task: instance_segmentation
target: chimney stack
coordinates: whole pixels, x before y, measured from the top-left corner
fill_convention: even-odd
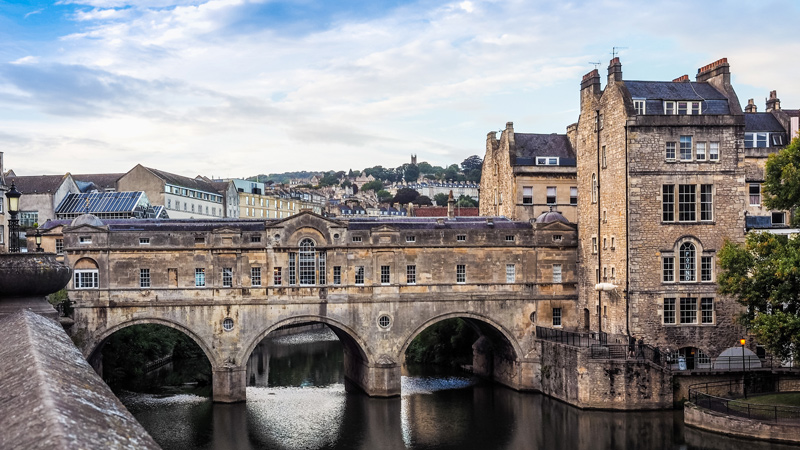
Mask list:
[[[696,82],[705,82],[715,77],[722,76],[722,80],[723,84],[730,84],[730,67],[727,61],[727,58],[722,58],[714,62],[698,69],[696,77]]]
[[[749,99],[744,111],[747,113],[756,113],[757,111],[757,107],[754,103],[754,99]]]
[[[781,110],[780,101],[777,97],[776,90],[772,90],[769,95],[769,99],[766,100],[766,112],[770,112],[774,110],[777,111]]]
[[[622,81],[622,66],[619,57],[614,57],[610,62],[608,68],[608,75],[607,84],[612,84],[617,81]]]
[[[583,109],[583,105],[590,104],[598,98],[601,94],[600,79],[599,73],[597,69],[595,69],[584,75],[581,82],[581,94],[580,99],[581,109]]]
[[[447,215],[448,219],[451,219],[455,218],[455,203],[456,203],[453,196],[453,192],[451,189],[449,192],[447,208]]]
[[[675,83],[682,82],[689,82],[689,76],[685,74],[677,78],[672,80],[672,82],[677,82]]]

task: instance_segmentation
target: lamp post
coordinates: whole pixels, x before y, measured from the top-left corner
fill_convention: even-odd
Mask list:
[[[44,251],[41,246],[42,240],[42,235],[39,229],[37,228],[34,236],[35,242],[37,246],[36,252],[42,252]]]
[[[742,352],[743,380],[743,392],[745,400],[747,398],[746,383],[746,379],[745,356],[745,348],[746,340],[743,338],[739,340],[742,348]]]
[[[9,252],[14,253],[20,252],[19,241],[19,222],[17,218],[17,215],[19,211],[19,198],[21,194],[16,188],[14,183],[12,181],[11,189],[5,194],[8,200],[8,211],[10,215],[9,224]]]

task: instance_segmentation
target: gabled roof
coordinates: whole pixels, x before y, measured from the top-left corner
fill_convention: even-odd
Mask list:
[[[93,183],[98,190],[116,189],[116,183],[121,177],[125,175],[124,173],[106,173],[102,174],[84,174],[72,175],[73,179],[77,182]]]
[[[183,176],[174,174],[156,169],[145,167],[144,168],[170,185],[173,185],[206,192],[218,192],[217,188],[210,183],[204,181],[198,180]]]
[[[675,101],[682,100],[701,101],[701,114],[719,115],[730,114],[727,97],[707,82],[677,82],[655,81],[631,81],[625,80],[624,84],[633,99],[646,99],[645,115],[664,115],[663,101]]]
[[[748,113],[744,114],[745,120],[745,131],[750,132],[784,132],[786,131],[774,116],[770,113],[762,112],[764,113]]]
[[[556,157],[560,158],[560,165],[575,165],[575,152],[567,136],[560,134],[554,134],[514,133],[514,139],[516,147],[516,154],[512,156],[512,165],[535,165],[535,157]]]
[[[24,194],[52,194],[56,192],[69,175],[69,173],[64,175],[49,175],[27,176],[11,176],[6,178],[6,184],[10,185],[14,183],[17,190]]]

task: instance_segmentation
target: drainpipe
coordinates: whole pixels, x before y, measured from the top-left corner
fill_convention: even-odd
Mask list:
[[[629,195],[630,191],[629,186],[629,169],[628,140],[628,128],[626,123],[624,127],[625,133],[625,170],[626,192],[625,200],[626,228],[625,232],[626,236],[626,286],[624,294],[625,294],[626,306],[626,332],[628,336],[631,336],[629,323],[630,321],[630,293],[629,289],[630,281],[630,273],[628,260],[630,247],[629,244]]]
[[[601,263],[602,246],[600,241],[601,229],[601,218],[600,171],[601,167],[600,154],[600,130],[599,109],[597,109],[595,119],[597,155],[596,167],[597,177],[597,185],[596,189],[597,193],[597,235],[595,240],[597,247],[597,267],[595,271],[595,279],[599,278],[599,274],[602,268]],[[598,309],[598,333],[602,332],[603,328],[602,317],[603,319],[602,291],[597,291]]]

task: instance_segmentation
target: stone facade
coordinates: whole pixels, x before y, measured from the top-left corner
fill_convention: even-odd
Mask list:
[[[581,280],[579,290],[582,303],[591,313],[590,326],[620,337],[631,334],[663,349],[698,349],[711,358],[733,345],[745,330],[733,323],[740,309],[734,300],[716,294],[716,253],[726,240],[743,241],[744,220],[743,115],[730,82],[729,65],[723,60],[699,70],[696,84],[688,81],[662,82],[623,82],[620,61],[616,58],[610,62],[607,86],[601,90],[597,70],[585,75],[581,87],[581,114],[578,125],[578,165],[579,205]],[[709,102],[696,101],[698,111],[666,114],[668,101],[697,99],[689,94],[675,100],[660,93],[675,88],[684,92],[699,90],[715,94]],[[599,283],[609,283],[607,290],[597,290]],[[644,92],[654,97],[635,97]]]
[[[577,230],[574,225],[557,220],[534,224],[497,218],[357,220],[335,221],[307,212],[282,220],[260,221],[136,220],[134,228],[125,221],[102,222],[85,214],[63,229],[65,260],[77,273],[68,288],[75,303],[74,339],[90,359],[105,338],[121,328],[138,323],[158,323],[181,330],[196,341],[212,363],[214,400],[225,402],[244,400],[245,366],[252,349],[273,330],[285,325],[315,322],[328,324],[344,343],[346,375],[370,395],[389,396],[400,394],[400,367],[406,347],[425,328],[443,319],[461,316],[477,328],[487,344],[475,347],[476,371],[516,389],[536,389],[528,374],[536,356],[532,351],[535,324],[553,326],[552,308],[561,308],[560,325],[567,329],[576,327],[580,318],[575,315]],[[558,263],[563,275],[555,279],[553,270]]]
[[[574,146],[574,126],[569,126],[567,135],[541,135],[522,133],[515,133],[512,122],[508,122],[498,139],[495,132],[488,132],[482,173],[479,208],[481,216],[501,216],[524,221],[534,219],[544,212],[552,209],[560,212],[572,223],[577,223],[577,195],[573,195],[577,187]]]

